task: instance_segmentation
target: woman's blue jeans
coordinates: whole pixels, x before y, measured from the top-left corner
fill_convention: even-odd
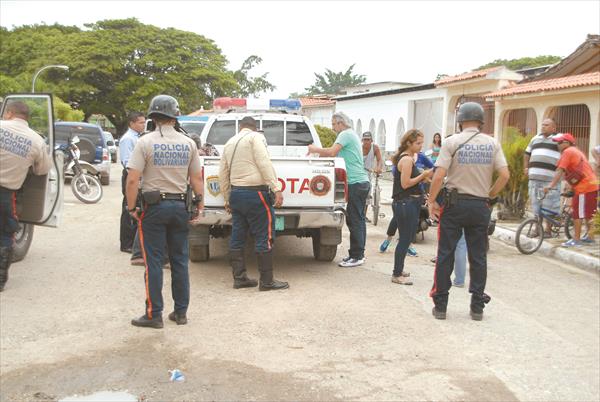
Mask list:
[[[466,268],[467,262],[467,247],[464,233],[463,229],[461,237],[458,242],[455,250],[454,275],[455,273],[454,284],[457,285],[461,285],[465,283]]]
[[[395,253],[393,275],[397,277],[401,275],[403,271],[405,258],[409,247],[417,230],[419,216],[422,199],[421,197],[409,197],[398,201],[394,201],[392,205],[394,216],[393,218],[396,222],[399,232],[399,240],[396,246]]]

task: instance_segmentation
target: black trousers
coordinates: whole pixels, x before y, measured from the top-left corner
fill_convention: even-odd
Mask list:
[[[122,204],[122,209],[120,221],[120,249],[124,251],[132,248],[135,235],[137,229],[137,225],[131,217],[128,211],[126,197],[126,182],[128,173],[127,169],[123,169],[122,176],[122,182],[121,180],[123,197]]]
[[[471,293],[471,309],[475,312],[482,312],[484,307],[484,293],[487,277],[487,230],[491,214],[487,201],[471,199],[460,199],[453,207],[443,207],[438,228],[438,244],[437,259],[434,276],[434,283],[430,295],[439,311],[446,311],[451,283],[451,276],[454,266],[454,255],[457,244],[461,236],[462,228],[464,230],[468,253],[470,280],[469,292]]]

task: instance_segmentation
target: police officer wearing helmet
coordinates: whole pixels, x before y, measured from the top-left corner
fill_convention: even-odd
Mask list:
[[[163,254],[167,245],[171,268],[172,296],[174,300],[174,311],[170,313],[168,318],[180,325],[186,324],[190,290],[188,268],[188,222],[190,218],[186,204],[186,192],[188,180],[196,196],[193,201],[199,211],[204,207],[201,200],[203,191],[201,167],[196,145],[193,140],[176,130],[176,119],[180,112],[176,99],[167,95],[159,95],[152,99],[147,116],[154,121],[157,129],[139,138],[127,165],[128,171],[126,190],[128,210],[137,221],[140,241],[145,264],[146,312],[140,317],[131,321],[133,326],[163,328],[162,312],[163,308],[162,290],[163,278]],[[136,207],[136,200],[140,176],[142,195],[142,209]]]
[[[257,281],[247,277],[244,255],[245,241],[249,231],[254,237],[260,277],[259,291],[288,289],[288,283],[275,280],[273,274],[272,248],[275,235],[275,218],[273,206],[280,207],[283,201],[280,185],[267,150],[267,143],[264,135],[256,131],[256,120],[247,115],[239,123],[239,132],[226,142],[220,163],[219,176],[220,189],[225,201],[225,207],[232,215],[233,221],[229,249],[230,262],[234,280],[233,285],[235,289],[258,286]]]
[[[30,167],[35,175],[45,175],[50,171],[52,159],[44,139],[36,132],[30,128],[28,123],[29,115],[29,107],[22,101],[13,101],[6,106],[5,114],[0,122],[0,291],[3,290],[8,279],[8,272],[12,261],[14,244],[14,234],[18,231],[19,225],[16,208],[16,193],[23,185]]]
[[[439,238],[437,259],[434,277],[434,283],[430,293],[435,305],[432,312],[436,319],[445,319],[454,260],[454,251],[464,229],[470,266],[470,282],[469,291],[471,295],[470,314],[472,319],[478,321],[483,318],[484,305],[490,298],[484,293],[487,274],[487,230],[491,215],[490,200],[496,197],[509,180],[509,170],[501,147],[491,136],[480,132],[484,119],[484,110],[478,103],[468,102],[461,105],[457,114],[457,119],[461,132],[450,137],[443,144],[438,158],[435,164],[436,168],[431,185],[429,197],[429,207],[430,215],[439,218]],[[441,189],[444,178],[446,178],[443,207],[435,201]],[[493,172],[498,172],[498,178],[493,183]]]

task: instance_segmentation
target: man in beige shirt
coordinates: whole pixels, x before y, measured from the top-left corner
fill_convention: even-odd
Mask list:
[[[226,142],[220,164],[219,175],[220,188],[224,198],[226,210],[232,214],[233,221],[229,252],[234,281],[234,289],[257,286],[257,281],[249,278],[246,273],[244,254],[245,241],[249,230],[254,237],[260,275],[260,291],[285,289],[289,287],[288,283],[279,281],[273,279],[272,248],[275,235],[275,218],[273,206],[280,207],[284,201],[280,186],[268,152],[266,140],[263,134],[256,132],[256,120],[248,116],[239,121],[239,133]]]
[[[52,162],[48,148],[43,138],[28,126],[29,108],[24,102],[16,101],[7,105],[5,114],[0,124],[0,291],[2,291],[8,279],[8,271],[11,264],[14,244],[14,233],[18,231],[19,225],[16,209],[16,191],[21,188],[31,167],[34,175],[44,175],[49,172]]]

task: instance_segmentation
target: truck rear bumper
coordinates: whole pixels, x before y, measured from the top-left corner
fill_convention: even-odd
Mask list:
[[[316,210],[304,209],[300,210],[296,209],[278,209],[274,211],[277,218],[281,216],[285,218],[285,229],[319,228],[328,227],[337,228],[341,228],[344,223],[345,211],[341,208],[333,210]],[[232,216],[222,209],[215,209],[205,208],[199,221],[198,225],[232,225]]]

